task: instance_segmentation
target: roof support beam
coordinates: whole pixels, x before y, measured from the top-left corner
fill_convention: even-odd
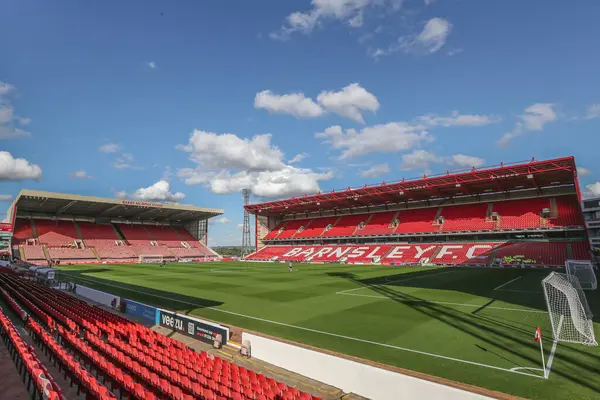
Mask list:
[[[60,209],[58,211],[56,215],[57,217],[64,213],[67,209],[76,203],[78,202],[75,200],[73,200],[68,203]]]
[[[108,213],[122,206],[121,204],[117,204],[110,207],[99,213],[98,216],[103,216]]]

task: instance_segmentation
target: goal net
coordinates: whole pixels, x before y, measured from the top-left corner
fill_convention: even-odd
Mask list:
[[[555,340],[582,344],[590,346],[596,346],[597,344],[594,334],[592,316],[585,294],[582,289],[577,278],[570,275],[553,272],[542,281],[542,284],[554,337]]]
[[[567,275],[574,276],[578,279],[581,286],[584,290],[597,290],[597,281],[593,266],[591,261],[583,260],[567,260],[565,264],[566,270]]]
[[[163,255],[153,255],[149,254],[151,255],[140,255],[139,258],[139,263],[161,263],[163,260]]]

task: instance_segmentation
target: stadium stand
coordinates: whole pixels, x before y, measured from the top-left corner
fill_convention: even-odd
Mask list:
[[[589,259],[589,244],[585,240],[585,226],[579,202],[580,195],[575,177],[576,166],[572,157],[500,166],[379,185],[258,204],[245,205],[246,210],[257,216],[257,232],[264,232],[257,239],[257,251],[249,256],[248,260],[264,260],[365,263],[425,262],[444,265],[482,264],[486,265],[522,263],[539,266],[562,266],[567,258],[579,257]],[[402,257],[390,257],[383,249],[393,255],[402,246]],[[428,253],[420,253],[419,246],[431,248]]]
[[[435,265],[490,265],[494,262],[505,264],[518,264],[523,263],[533,266],[563,266],[567,258],[568,247],[572,245],[573,253],[580,259],[589,259],[588,251],[589,247],[585,241],[571,242],[453,242],[437,243],[364,245],[310,246],[306,245],[288,246],[275,245],[264,247],[246,258],[250,260],[263,261],[276,260],[280,261],[345,262],[350,264],[375,262],[379,264],[390,265],[398,263],[409,265],[415,265],[424,262]]]
[[[16,211],[11,247],[15,257],[37,264],[44,264],[51,260],[69,263],[118,262],[136,262],[143,256],[156,256],[169,260],[182,259],[203,261],[220,257],[206,245],[208,218],[222,214],[222,210],[208,209],[191,206],[169,205],[98,198],[28,190],[22,190],[11,207]]]
[[[84,302],[62,292],[22,278],[0,272],[0,284],[3,294],[18,306],[17,302],[27,308],[33,317],[26,320],[28,329],[42,348],[52,353],[55,359],[81,388],[93,398],[108,400],[124,396],[130,399],[179,399],[242,400],[246,399],[267,400],[322,400],[307,393],[223,359],[189,349],[184,344],[136,323]],[[103,376],[105,383],[100,383],[95,376]],[[51,333],[57,331],[58,341]]]

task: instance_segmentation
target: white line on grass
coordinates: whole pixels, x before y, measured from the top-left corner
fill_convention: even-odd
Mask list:
[[[408,281],[418,279],[451,273],[455,271],[444,271],[442,272],[438,272],[436,273],[401,279],[389,281],[385,278],[386,284],[374,284],[346,290],[336,292],[336,294],[345,294],[345,293],[369,288],[374,287],[384,286],[388,284]]]
[[[505,283],[500,285],[492,290],[494,290],[494,291],[498,290],[503,287],[517,280],[522,278],[522,276],[517,277]]]
[[[462,307],[468,307],[479,308],[485,305],[477,305],[465,303],[457,303],[437,301],[431,301],[422,299],[416,300],[391,299],[387,296],[369,295],[356,294],[344,293],[336,293],[343,295],[360,297],[377,298],[392,300],[409,303],[412,302],[418,302],[435,304],[450,305]],[[510,311],[517,311],[533,313],[548,313],[545,311],[533,310],[518,308],[509,308],[493,306],[486,306],[486,308]]]
[[[229,314],[245,318],[296,329],[344,339],[354,341],[370,344],[402,351],[414,353],[447,360],[497,370],[538,378],[544,378],[537,375],[524,372],[516,371],[509,369],[456,358],[441,355],[392,345],[343,335],[279,322],[243,314],[211,307],[205,307],[201,304],[175,299],[117,285],[101,282],[95,282],[102,285],[109,286],[154,297],[205,308],[218,312]],[[93,281],[95,279],[83,278],[80,279]]]

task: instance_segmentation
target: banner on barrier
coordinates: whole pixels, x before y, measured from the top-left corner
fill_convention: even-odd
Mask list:
[[[122,299],[125,303],[125,312],[132,315],[142,318],[154,324],[158,324],[157,312],[157,308],[141,303],[128,299]]]
[[[157,309],[157,314],[159,318],[161,326],[169,328],[180,333],[203,341],[211,344],[216,338],[217,334],[221,334],[222,338],[222,343],[226,344],[229,337],[229,328],[200,320],[161,309]]]

